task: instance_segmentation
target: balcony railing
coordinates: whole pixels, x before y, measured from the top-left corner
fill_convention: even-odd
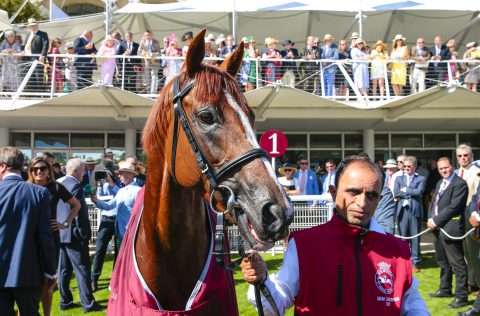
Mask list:
[[[344,101],[366,101],[387,100],[412,94],[434,85],[467,85],[470,76],[478,78],[480,74],[480,60],[457,60],[430,62],[420,65],[411,60],[398,62],[388,60],[382,61],[330,60],[252,59],[245,59],[237,79],[240,85],[247,91],[273,84],[279,84],[292,87],[333,100]],[[135,56],[120,56],[48,55],[48,64],[39,63],[35,57],[28,56],[0,54],[1,68],[0,97],[13,99],[38,97],[49,98],[57,97],[94,84],[110,85],[144,96],[155,98],[162,87],[176,74],[180,71],[184,61],[183,57],[158,57],[146,58]],[[405,83],[400,94],[392,86],[392,69],[404,77]],[[358,82],[362,80],[355,70],[363,67],[370,77],[364,84],[368,86],[366,94],[359,89]],[[206,58],[205,62],[215,64],[223,62],[221,58]],[[418,81],[419,75],[424,77],[425,84],[413,85],[414,81]],[[373,74],[379,77],[375,81],[371,79]],[[435,71],[433,66],[444,65]]]

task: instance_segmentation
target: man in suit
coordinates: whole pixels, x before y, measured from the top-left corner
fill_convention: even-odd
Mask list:
[[[335,88],[334,84],[335,78],[335,74],[337,70],[337,66],[331,63],[326,62],[322,63],[323,69],[324,91],[324,96],[333,96]],[[321,47],[321,59],[339,60],[338,46],[333,42],[334,39],[332,35],[326,34],[324,37],[325,44]]]
[[[451,59],[451,55],[450,51],[447,46],[443,44],[442,38],[440,36],[436,36],[434,40],[434,46],[430,48],[430,60],[431,60],[429,68],[429,72],[431,79],[435,80],[432,85],[436,85],[444,81],[447,71],[448,64],[445,62],[438,62],[441,61],[447,61]]]
[[[235,49],[236,49],[237,45],[234,44],[234,39],[232,35],[228,35],[226,39],[226,44],[222,49],[220,53],[220,58],[228,58]]]
[[[435,293],[431,293],[430,297],[452,297],[452,270],[456,277],[455,298],[448,306],[450,308],[460,308],[468,305],[467,274],[467,267],[464,258],[462,240],[451,240],[438,229],[443,228],[450,236],[461,236],[465,233],[464,210],[468,194],[468,187],[465,181],[454,173],[454,167],[449,157],[442,157],[437,162],[438,169],[443,179],[437,183],[433,201],[430,205],[427,226],[434,230],[434,241],[436,261],[440,267],[440,287]]]
[[[413,156],[407,156],[404,160],[404,175],[399,176],[395,179],[394,192],[395,199],[397,200],[397,218],[399,234],[406,237],[415,235],[420,232],[422,215],[423,214],[422,197],[426,183],[426,178],[415,172],[417,167],[417,159]],[[417,237],[411,240],[411,247],[413,268],[413,272],[419,272],[420,270],[419,266],[421,261],[420,252],[420,237]]]
[[[143,38],[140,43],[138,49],[138,55],[145,57],[144,62],[144,73],[146,84],[147,93],[156,94],[158,91],[158,75],[160,67],[160,61],[158,58],[160,55],[160,51],[161,49],[159,41],[153,38],[151,31],[147,31],[143,34]]]
[[[74,65],[77,70],[77,81],[78,83],[77,88],[79,89],[90,86],[92,84],[92,80],[93,70],[97,68],[96,61],[94,57],[96,55],[97,51],[93,42],[93,32],[89,30],[85,30],[82,35],[74,40],[74,53],[77,55],[85,55],[90,57],[79,57],[75,60]]]
[[[56,283],[55,268],[55,260],[53,238],[50,220],[50,200],[48,190],[42,187],[24,182],[21,175],[24,159],[22,152],[15,147],[2,147],[0,151],[0,267],[0,299],[1,313],[5,315],[17,315],[14,311],[14,303],[16,303],[21,315],[39,315],[38,310],[42,283],[46,283],[51,290]]]
[[[416,46],[411,47],[411,59],[415,61],[415,63],[411,63],[410,70],[411,78],[410,76],[411,83],[412,94],[416,94],[417,92],[421,92],[425,90],[425,82],[426,76],[428,69],[428,65],[429,56],[430,52],[425,46],[424,38],[418,38],[416,42]],[[418,84],[418,89],[416,88]]]
[[[303,157],[299,159],[298,164],[299,168],[299,172],[295,173],[294,178],[297,178],[299,182],[300,195],[319,195],[318,179],[317,178],[316,173],[309,168],[309,164],[307,159]]]
[[[318,70],[318,64],[313,61],[320,59],[321,51],[319,47],[319,43],[315,42],[314,37],[310,35],[306,40],[306,45],[301,55],[302,59],[309,61],[300,63],[299,67],[300,77],[303,82],[303,91],[314,93],[318,89],[318,76],[314,75]]]
[[[282,82],[287,85],[294,87],[295,85],[295,81],[298,75],[297,66],[296,62],[292,61],[283,62],[283,67],[284,73],[282,77]],[[280,53],[283,59],[296,60],[300,58],[298,50],[292,47],[296,44],[289,39],[285,39],[282,44],[285,48]]]
[[[66,176],[57,181],[62,183],[69,191],[81,204],[80,210],[74,222],[60,231],[60,243],[59,276],[60,306],[60,310],[67,310],[77,306],[73,303],[73,298],[70,288],[70,281],[74,270],[77,280],[82,307],[84,312],[97,311],[105,309],[97,303],[92,295],[89,251],[88,244],[91,237],[91,230],[88,215],[88,209],[85,201],[84,190],[80,182],[85,172],[85,166],[82,160],[74,158],[67,161],[66,168]],[[61,201],[60,201],[57,208],[57,220],[60,221],[64,220],[65,215],[70,212],[69,206]]]
[[[28,20],[28,27],[30,28],[31,32],[27,35],[24,49],[25,55],[30,56],[30,61],[38,60],[41,63],[45,63],[49,45],[49,39],[47,33],[39,30],[39,26],[37,22],[33,17]],[[32,75],[28,83],[28,87],[36,91],[43,91],[44,87],[43,80],[43,73],[44,65],[38,65]]]
[[[334,185],[336,176],[336,163],[331,159],[329,159],[325,164],[325,168],[327,172],[324,176],[323,174],[321,181],[323,190],[321,194],[325,194],[329,193],[329,189],[330,185]]]
[[[120,67],[123,71],[122,72],[124,75],[124,86],[125,90],[130,91],[135,93],[136,91],[137,72],[140,70],[141,60],[137,58],[126,57],[126,58],[121,60]],[[117,53],[117,55],[120,55],[136,57],[138,53],[139,44],[133,41],[133,33],[129,31],[125,33],[125,41],[120,42]],[[123,67],[123,62],[124,64],[124,70]]]

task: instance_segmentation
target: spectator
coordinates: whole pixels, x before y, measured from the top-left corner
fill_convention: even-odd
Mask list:
[[[133,33],[129,31],[125,33],[125,41],[120,42],[118,48],[117,54],[120,55],[126,56],[122,61],[121,67],[124,79],[124,86],[125,90],[135,93],[137,91],[136,87],[137,83],[137,74],[140,70],[141,63],[140,59],[134,57],[138,55],[139,44],[133,41]]]
[[[226,39],[226,43],[224,47],[222,48],[219,56],[221,57],[219,58],[225,58],[229,57],[236,48],[236,46],[234,43],[234,39],[232,35],[228,35]]]
[[[301,58],[308,61],[300,63],[299,70],[302,83],[303,81],[302,90],[308,92],[313,93],[317,90],[319,85],[317,73],[318,69],[318,64],[314,61],[320,59],[321,52],[319,48],[319,42],[314,42],[314,37],[310,35],[306,40],[306,45],[301,55]]]
[[[466,182],[455,174],[453,165],[450,158],[442,157],[437,162],[438,169],[443,178],[437,184],[434,196],[434,201],[430,204],[429,215],[427,226],[433,230],[435,251],[435,258],[440,268],[440,285],[438,290],[434,293],[429,294],[430,297],[452,297],[452,270],[455,275],[456,281],[455,293],[454,300],[446,307],[453,308],[460,308],[468,305],[467,276],[467,267],[464,258],[464,254],[461,240],[452,240],[439,231],[440,228],[444,229],[448,234],[455,236],[459,236],[463,235],[465,231],[464,220],[463,216],[468,194],[468,188]]]
[[[175,59],[182,56],[182,50],[178,46],[178,42],[173,32],[169,37],[169,46],[166,50],[166,58],[170,57],[166,62],[166,66],[164,70],[164,75],[166,75],[165,83],[167,83],[179,73],[183,64],[183,60]]]
[[[111,240],[115,235],[115,227],[117,212],[117,208],[109,210],[102,210],[101,215],[101,219],[97,234],[93,264],[91,276],[92,280],[91,284],[93,293],[98,290],[98,281],[101,274],[105,256],[109,244]],[[107,198],[110,200],[116,196],[120,188],[117,183],[112,172],[108,170],[105,173],[105,178],[97,182],[97,188],[96,197],[99,199],[103,199]],[[114,246],[114,263],[118,252],[117,244],[115,241]]]
[[[350,74],[352,73],[351,65],[347,62],[351,59],[350,52],[349,48],[345,40],[340,40],[339,43],[339,60],[343,61],[343,66],[347,73]],[[337,77],[339,88],[338,86],[338,91],[337,96],[341,97],[345,97],[346,100],[348,100],[349,84],[343,73],[341,73]]]
[[[91,200],[97,205],[95,206],[103,210],[108,210],[117,209],[116,226],[116,241],[118,250],[120,246],[126,231],[127,226],[133,207],[136,197],[141,188],[138,185],[134,180],[134,177],[138,175],[138,173],[134,165],[125,161],[119,163],[119,168],[117,172],[120,180],[124,186],[124,187],[119,190],[114,198],[108,202],[103,201],[94,196]]]
[[[226,44],[225,41],[225,36],[223,34],[219,34],[215,41],[216,47],[217,45],[216,52],[216,56],[220,56],[221,54],[222,49],[224,48]]]
[[[472,213],[469,217],[469,226],[475,228],[473,235],[478,236],[478,230],[480,227],[480,212],[478,200],[475,204],[472,199],[471,205],[471,209]],[[480,296],[477,295],[472,307],[468,310],[460,312],[456,315],[460,316],[480,316]],[[474,267],[474,272],[478,272],[478,270],[475,270],[476,266],[478,266],[480,260],[477,255],[476,259],[475,257],[473,262],[469,261],[469,257],[472,255],[475,256],[475,254],[473,253],[469,255],[466,252],[467,248],[464,246],[465,255],[467,259],[468,268],[470,271],[470,266],[473,265]],[[476,196],[474,196],[477,200],[480,195],[480,185],[477,189]],[[470,293],[473,295],[475,293]],[[469,277],[470,279],[470,272]]]
[[[430,56],[431,56],[430,60],[432,61],[429,65],[430,69],[428,70],[431,75],[431,79],[434,80],[433,84],[439,84],[444,81],[448,66],[446,62],[441,61],[447,61],[451,59],[451,55],[450,51],[447,46],[443,44],[442,38],[440,36],[436,36],[434,40],[434,46],[430,48]]]
[[[146,31],[143,35],[143,37],[139,45],[138,51],[138,55],[144,57],[144,73],[146,84],[147,93],[154,94],[158,93],[158,75],[160,67],[160,61],[158,58],[160,54],[160,43],[155,39],[153,39],[151,31]]]
[[[406,78],[407,74],[406,69],[406,60],[408,60],[409,56],[408,48],[405,44],[405,38],[401,34],[397,34],[393,40],[393,44],[391,54],[391,60],[393,61],[391,65],[391,80],[392,88],[394,92],[395,96],[403,96],[403,88],[406,84]]]
[[[82,35],[74,40],[74,53],[77,55],[84,55],[87,57],[77,57],[74,63],[77,71],[77,88],[80,89],[91,85],[92,81],[93,70],[97,68],[95,57],[97,50],[95,47],[93,40],[93,32],[89,30],[85,30]]]
[[[429,52],[427,48],[425,48],[425,43],[423,38],[418,38],[416,42],[416,46],[413,46],[411,50],[411,59],[415,61],[411,66],[410,71],[411,76],[411,80],[410,84],[412,89],[411,93],[416,94],[417,92],[421,92],[425,90],[425,81],[428,69]],[[418,89],[416,88],[418,84]]]
[[[367,158],[353,156],[344,160],[339,166],[338,177],[330,190],[335,202],[334,217],[325,224],[308,229],[292,233],[282,266],[277,274],[268,274],[266,263],[256,251],[252,251],[249,257],[243,259],[241,264],[244,280],[252,284],[263,282],[269,289],[281,316],[289,308],[294,305],[296,314],[329,315],[349,315],[356,314],[371,315],[387,309],[393,314],[398,314],[422,316],[430,315],[417,289],[418,281],[412,276],[409,250],[404,242],[384,232],[372,216],[380,198],[381,189],[383,186],[382,171]],[[274,310],[266,300],[262,300],[265,314],[272,315]],[[254,305],[252,285],[248,292],[248,300]],[[358,251],[357,247],[361,243],[365,251]],[[371,267],[362,270],[357,262],[362,262],[362,267]],[[361,280],[373,280],[368,282],[361,282]],[[391,286],[394,280],[395,286]],[[382,293],[379,297],[379,289]]]
[[[28,172],[28,182],[34,184],[44,187],[48,189],[50,199],[51,221],[51,227],[53,235],[55,260],[55,265],[57,268],[60,250],[60,239],[59,230],[68,228],[74,220],[81,206],[79,201],[61,184],[56,182],[54,177],[53,170],[44,157],[36,157],[29,163]],[[53,292],[44,284],[41,291],[43,311],[45,316],[50,315],[53,295]],[[60,222],[57,219],[57,205],[60,200],[70,205],[71,210],[67,217],[64,221]]]
[[[88,157],[85,162],[85,167],[86,171],[81,181],[82,184],[85,188],[89,183],[93,188],[96,185],[94,173],[95,166],[95,161],[92,157]]]
[[[74,44],[71,42],[67,42],[65,45],[66,50],[65,54],[68,56],[63,58],[64,67],[65,71],[65,78],[66,82],[65,83],[64,92],[68,93],[68,92],[77,90],[77,74],[75,66],[74,49]]]
[[[112,56],[115,56],[117,51],[116,45],[117,47],[118,41],[113,37],[109,35],[103,40],[100,48],[97,55],[102,61],[101,70],[101,81],[103,85],[113,86],[113,80],[114,74],[116,67],[116,59]]]
[[[214,45],[215,39],[214,35],[210,33],[206,38],[205,36],[205,57],[213,58],[216,57],[216,51]],[[208,61],[208,63],[212,64],[216,64],[216,61]],[[247,46],[244,48],[247,49],[248,47],[248,43],[247,41]]]
[[[51,82],[54,81],[54,92],[63,92],[63,76],[61,68],[61,59],[58,57],[49,57],[49,77]],[[52,54],[57,55],[61,53],[59,48],[62,43],[61,39],[57,38],[52,40],[48,54]],[[52,77],[54,73],[55,78]]]
[[[283,70],[284,72],[282,78],[282,83],[289,86],[294,87],[296,79],[298,76],[297,66],[296,62],[292,61],[283,62]],[[299,54],[297,49],[292,47],[296,44],[289,39],[285,39],[282,44],[285,49],[280,52],[282,59],[297,60],[300,58]]]
[[[448,65],[448,69],[447,67],[448,72],[445,75],[444,81],[451,81],[455,80],[459,78],[458,65],[459,64],[455,61],[458,60],[458,51],[456,51],[456,47],[455,40],[452,39],[447,42],[447,47],[451,56]]]
[[[298,179],[300,192],[298,193],[301,195],[320,195],[318,184],[318,179],[315,172],[309,168],[309,161],[305,158],[301,157],[297,163],[300,170],[294,176]]]
[[[467,49],[464,54],[463,59],[467,61],[463,63],[463,67],[466,71],[466,73],[464,81],[466,85],[467,89],[477,92],[477,87],[480,77],[480,62],[480,49],[476,47],[478,43],[474,42],[471,42],[466,45]],[[478,62],[467,62],[469,60],[476,61]]]
[[[323,189],[322,194],[328,194],[330,191],[330,186],[334,185],[336,176],[336,164],[332,159],[328,159],[325,164],[325,168],[327,172],[322,178],[321,180]]]
[[[373,47],[373,49],[370,55],[371,63],[371,73],[372,89],[372,93],[375,99],[377,92],[377,85],[380,93],[380,100],[384,98],[385,83],[385,79],[386,75],[385,71],[386,67],[385,61],[389,59],[387,46],[380,40],[378,40]]]
[[[383,159],[377,159],[375,162],[375,163],[378,167],[382,169],[384,167],[384,163]]]
[[[407,156],[404,161],[404,165],[405,171],[404,175],[396,178],[394,188],[394,195],[397,201],[397,218],[400,235],[406,237],[417,235],[420,231],[421,221],[423,214],[422,196],[425,188],[426,179],[415,172],[417,167],[417,159],[413,156]],[[410,240],[411,247],[413,270],[415,273],[420,271],[421,254],[420,253],[420,236]]]
[[[297,168],[293,164],[285,163],[283,166],[278,169],[278,171],[282,176],[278,178],[278,180],[287,193],[287,195],[297,195],[300,193],[300,189],[299,185],[298,178],[294,178],[294,176],[297,172]]]
[[[335,88],[335,74],[337,70],[337,66],[333,63],[323,62],[322,66],[323,68],[324,94],[326,96],[333,96]],[[323,59],[334,60],[338,60],[339,58],[338,46],[333,42],[334,39],[332,35],[326,34],[324,38],[325,45],[321,47],[321,54],[320,58]]]
[[[353,32],[350,38],[350,49],[351,49],[356,46],[356,40],[360,37],[358,32]]]
[[[20,46],[22,51],[24,50],[23,41],[22,36],[20,35],[16,35],[15,38],[15,43],[19,45]]]
[[[181,40],[185,43],[181,51],[181,56],[186,57],[187,55],[188,49],[193,39],[193,32],[189,31],[188,31],[184,33]]]
[[[146,181],[145,168],[141,166],[136,156],[131,156],[126,159],[126,162],[132,164],[135,168],[138,174],[135,176],[134,180],[137,184],[138,186],[142,187],[145,185]]]
[[[19,63],[21,59],[20,55],[22,48],[15,40],[15,31],[11,30],[6,30],[4,33],[5,38],[0,47],[0,51],[3,55],[0,61],[2,65],[1,70],[1,74],[0,91],[7,91],[16,92],[20,84],[21,79],[20,74]]]
[[[366,97],[368,96],[369,82],[369,73],[368,69],[369,65],[367,61],[369,60],[369,55],[366,50],[365,43],[360,37],[355,42],[355,47],[352,48],[350,53],[353,61],[353,71],[354,81],[361,94]]]
[[[281,62],[277,60],[282,58],[280,53],[276,48],[279,41],[271,37],[266,43],[267,49],[262,55],[262,59],[266,59],[265,64],[266,69],[265,70],[266,79],[267,83],[275,83],[276,81],[281,79],[281,70],[280,68]]]
[[[259,55],[259,51],[256,47],[256,40],[251,36],[247,37],[248,42],[248,46],[244,51],[244,60],[243,64],[241,72],[243,79],[241,80],[245,81],[245,88],[247,92],[252,90],[255,88],[257,76],[257,61],[253,60],[245,60],[246,59],[256,59]]]
[[[38,315],[39,300],[42,284],[51,292],[56,282],[54,248],[50,218],[50,201],[47,189],[24,182],[20,174],[24,163],[24,157],[19,149],[12,147],[2,147],[0,151],[0,218],[0,247],[1,251],[0,262],[0,304],[5,315],[16,315],[14,308],[15,302],[21,315]]]
[[[393,176],[394,174],[397,170],[397,165],[395,159],[388,159],[386,163],[383,167],[385,170],[385,186],[389,188],[392,194],[393,194],[394,188],[394,181],[395,183]]]
[[[65,175],[62,170],[61,165],[57,162],[56,162],[52,164],[52,168],[54,179],[56,180],[64,176],[66,176]]]
[[[24,50],[25,51],[25,55],[30,56],[29,60],[33,62],[34,60],[38,60],[41,64],[37,66],[31,77],[29,81],[29,87],[36,91],[44,91],[43,71],[44,67],[43,63],[45,63],[48,50],[49,43],[48,34],[45,32],[39,30],[39,24],[34,18],[30,18],[27,25],[31,31],[26,38],[26,42]]]
[[[84,189],[80,182],[85,172],[85,164],[78,158],[74,158],[67,161],[66,168],[66,176],[58,180],[81,204],[80,210],[75,221],[60,231],[60,249],[59,274],[60,309],[64,311],[78,306],[74,303],[70,287],[70,281],[74,271],[77,279],[79,294],[82,306],[84,312],[101,311],[106,309],[97,303],[92,295],[90,270],[89,243],[91,236],[91,229],[88,214],[88,209],[85,200]],[[69,205],[59,201],[57,209],[57,220],[65,218],[66,214],[70,214],[71,210]]]

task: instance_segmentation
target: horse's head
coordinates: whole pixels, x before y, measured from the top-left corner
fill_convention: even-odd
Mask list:
[[[202,63],[205,51],[204,29],[194,39],[189,47],[184,66],[178,77],[171,80],[163,90],[147,122],[145,130],[156,130],[156,133],[144,133],[144,145],[148,155],[157,150],[160,134],[164,134],[165,160],[173,180],[181,187],[196,190],[209,200],[212,187],[215,183],[225,185],[232,189],[237,201],[237,208],[232,217],[238,226],[243,237],[256,249],[264,249],[275,241],[285,237],[288,232],[288,225],[293,217],[293,208],[277,179],[270,162],[262,155],[252,127],[254,116],[234,78],[242,65],[244,47],[242,43],[219,67]],[[214,174],[222,173],[221,177],[212,182],[209,178],[209,171],[202,171],[186,135],[180,114],[178,125],[174,123],[177,118],[174,112],[172,101],[179,92],[185,94],[180,97],[180,105],[188,119],[188,124],[201,151],[207,161],[207,166]],[[215,209],[224,210],[228,192],[220,189],[215,192]],[[195,80],[190,90],[186,88]],[[240,160],[238,164],[232,162]]]

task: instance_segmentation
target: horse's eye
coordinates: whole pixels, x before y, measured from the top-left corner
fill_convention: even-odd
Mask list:
[[[201,122],[205,124],[211,125],[215,123],[215,121],[214,114],[210,111],[202,111],[198,113],[198,117]]]

